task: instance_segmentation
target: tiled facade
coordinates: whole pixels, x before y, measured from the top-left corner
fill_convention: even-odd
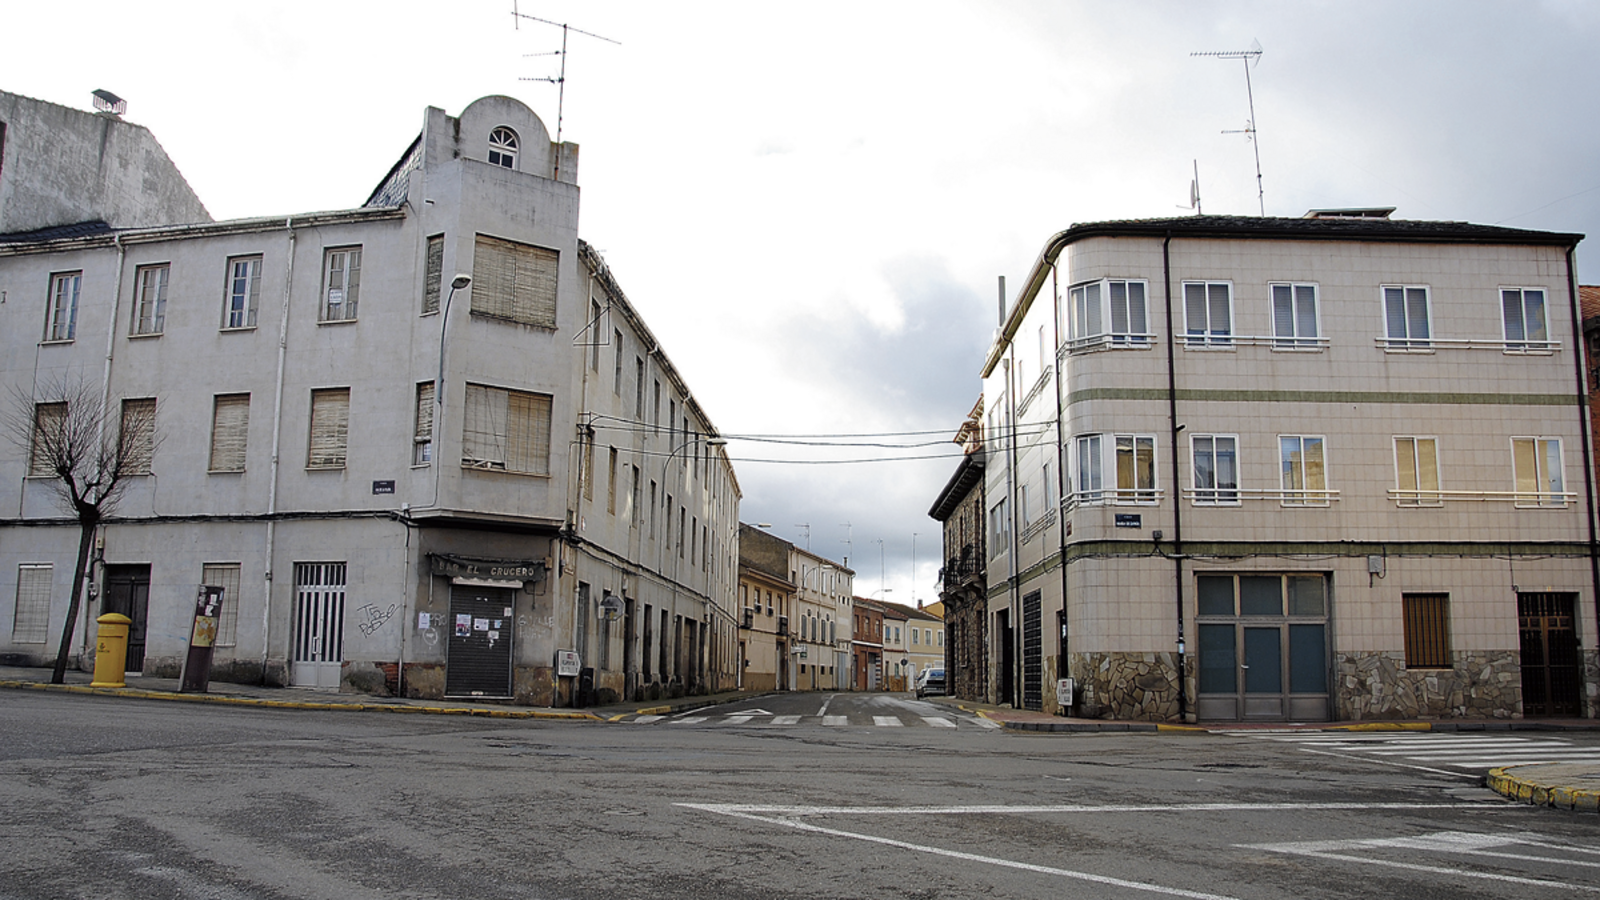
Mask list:
[[[1052,238],[1010,308],[984,370],[991,699],[1058,712],[1056,678],[1074,678],[1073,714],[1158,720],[1307,720],[1596,713],[1596,685],[1576,647],[1594,645],[1596,568],[1592,561],[1591,454],[1570,254],[1579,236],[1444,223],[1404,222],[1367,213],[1290,219],[1193,218],[1080,225]],[[1530,622],[1566,657],[1535,672]]]

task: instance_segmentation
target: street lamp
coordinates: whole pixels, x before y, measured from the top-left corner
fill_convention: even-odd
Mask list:
[[[666,483],[665,477],[672,460],[678,452],[687,448],[699,441],[700,437],[693,437],[686,440],[670,451],[664,461],[660,481],[663,487],[664,495]],[[727,440],[720,437],[709,437],[704,440],[706,447],[721,447],[727,445]],[[658,571],[664,572],[665,566],[664,560],[667,541],[663,540],[661,550],[658,554]],[[670,510],[667,510],[667,527],[670,528]],[[680,530],[679,540],[684,539]],[[654,516],[654,508],[650,514]]]
[[[459,273],[451,280],[450,289],[443,307],[441,318],[441,329],[438,378],[435,383],[435,391],[436,403],[442,407],[444,392],[443,387],[445,359],[445,343],[447,331],[449,313],[454,294],[459,290],[465,289],[471,284],[472,278],[468,274]]]

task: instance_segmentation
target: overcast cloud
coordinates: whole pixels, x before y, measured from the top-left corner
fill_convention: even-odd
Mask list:
[[[1206,213],[1256,214],[1258,205],[1253,148],[1240,133],[1250,116],[1241,62],[1190,57],[1192,51],[1265,50],[1252,76],[1267,213],[1296,216],[1313,207],[1396,205],[1398,216],[1600,234],[1599,4],[1584,2],[1072,3],[682,3],[516,0],[520,11],[621,42],[570,34],[563,138],[581,144],[582,236],[601,251],[730,445],[745,496],[742,517],[835,559],[851,548],[858,593],[933,600],[939,529],[925,514],[957,460],[825,465],[818,460],[883,458],[882,447],[824,448],[739,440],[745,434],[805,436],[955,430],[978,396],[978,370],[995,326],[997,275],[1017,285],[1050,235],[1080,221],[1181,215],[1196,164]],[[555,74],[560,29],[511,16],[513,0],[437,3],[369,2],[33,4],[6,12],[0,88],[86,109],[90,90],[106,87],[129,100],[128,119],[151,128],[218,219],[358,206],[416,134],[428,104],[455,114],[476,97],[500,92],[523,99],[556,129],[556,87],[534,79]],[[1600,281],[1600,249],[1592,239],[1580,248],[1580,270]],[[950,444],[905,454],[955,453]]]

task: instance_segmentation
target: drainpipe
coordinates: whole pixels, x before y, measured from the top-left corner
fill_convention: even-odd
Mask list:
[[[1065,630],[1068,591],[1067,540],[1064,501],[1067,472],[1062,463],[1065,446],[1064,408],[1062,394],[1067,384],[1059,330],[1061,319],[1059,280],[1059,269],[1055,268],[1052,277],[1053,304],[1052,345],[1055,349],[1055,379],[1056,433],[1058,548],[1060,559],[1061,602],[1062,608],[1061,622],[1063,627],[1058,629],[1059,653],[1057,679],[1071,677],[1070,670],[1063,671],[1068,662],[1067,636]],[[1072,698],[1068,698],[1068,707],[1072,705]]]
[[[263,605],[262,628],[261,683],[266,684],[270,649],[270,616],[272,596],[275,543],[275,520],[280,461],[280,445],[286,357],[287,335],[291,303],[296,237],[290,216],[284,221],[287,234],[287,252],[284,287],[277,352],[277,371],[275,387],[267,512],[264,581],[265,596]]]
[[[1168,389],[1167,394],[1171,447],[1170,451],[1174,525],[1172,560],[1174,564],[1178,678],[1178,711],[1180,721],[1187,721],[1188,713],[1184,604],[1183,540],[1179,462],[1179,438],[1180,426],[1177,419],[1175,356],[1175,338],[1173,330],[1173,304],[1170,262],[1170,244],[1173,236],[1169,230],[1162,244],[1165,302]]]
[[[1588,553],[1597,624],[1600,628],[1600,546],[1597,542],[1597,530],[1594,506],[1595,491],[1594,476],[1594,453],[1591,430],[1593,426],[1588,400],[1588,387],[1584,358],[1586,350],[1582,329],[1579,295],[1575,271],[1575,246],[1569,246],[1566,251],[1567,277],[1569,292],[1569,306],[1575,346],[1574,360],[1584,466],[1585,500],[1585,516],[1588,534]]]

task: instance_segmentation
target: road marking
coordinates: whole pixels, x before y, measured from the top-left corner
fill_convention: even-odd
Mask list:
[[[769,716],[774,714],[772,712],[757,708],[758,709],[735,710],[725,714],[731,717],[736,716],[743,716],[747,717],[760,716]]]
[[[930,717],[924,716],[923,719],[928,725],[937,727],[956,728],[957,726],[955,722],[949,719],[938,717]]]
[[[893,716],[873,716],[874,724],[879,727],[899,727],[903,726],[903,722],[897,717]]]
[[[830,694],[824,701],[817,714],[820,717],[826,717],[827,709],[836,695]]]
[[[1260,740],[1294,743],[1304,752],[1377,762],[1441,774],[1462,775],[1461,770],[1470,770],[1474,776],[1489,768],[1550,762],[1600,762],[1600,748],[1580,747],[1565,739],[1552,737],[1534,738],[1494,734],[1424,733],[1350,735],[1262,733],[1251,735]],[[1410,765],[1401,759],[1430,766]]]
[[[1453,803],[1261,803],[1118,806],[1063,806],[885,807],[823,807],[677,803],[682,807],[804,831],[853,839],[933,855],[1163,895],[1209,900],[1237,900],[1228,896],[1124,879],[911,843],[890,838],[824,827],[799,820],[807,816],[836,815],[891,815],[922,816],[937,814],[1131,813],[1201,811],[1360,810],[1395,809],[1411,810],[1464,808],[1469,804]],[[1522,879],[1523,883],[1544,885],[1560,883]],[[1444,873],[1454,874],[1454,870],[1440,869]]]
[[[823,716],[822,721],[824,726],[844,726],[848,725],[848,717],[841,715],[835,715],[831,716]]]
[[[755,716],[745,715],[730,715],[724,720],[727,725],[736,725],[743,724],[752,720]]]
[[[801,716],[797,715],[782,715],[780,716],[775,716],[770,720],[770,724],[775,725],[794,725],[799,723]]]
[[[1352,851],[1394,848],[1461,854],[1546,863],[1565,864],[1569,861],[1513,854],[1487,852],[1489,848],[1522,843],[1516,837],[1460,832],[1443,832],[1407,838],[1372,839],[1251,845],[1236,845],[1244,848],[1375,866],[1541,887],[1560,888],[1575,892],[1600,893],[1600,886],[1578,885],[1563,881],[1533,878],[1490,872],[1478,872],[1433,865],[1386,860],[1368,856],[1355,855]],[[1595,863],[1578,863],[1591,866]]]
[[[659,715],[641,715],[632,720],[636,723],[646,723],[658,721],[667,717]]]

